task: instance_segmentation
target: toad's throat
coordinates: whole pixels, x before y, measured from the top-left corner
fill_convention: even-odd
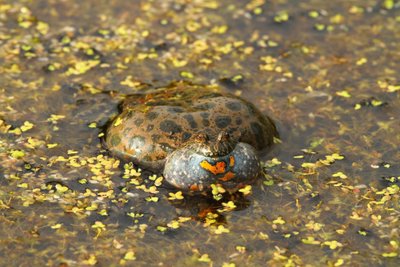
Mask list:
[[[204,161],[200,162],[200,166],[204,169],[210,172],[215,175],[222,174],[226,172],[227,172],[228,168],[227,163],[224,161],[218,161],[213,164],[206,160],[202,160]],[[233,167],[235,163],[235,159],[234,156],[231,155],[229,158],[229,168],[231,168]]]
[[[234,167],[235,162],[235,158],[231,155],[229,158],[229,163],[227,163],[223,160],[212,163],[207,160],[204,160],[199,163],[200,167],[216,176],[218,176],[218,179],[225,182],[230,180],[234,178],[235,177],[235,173],[230,170]]]

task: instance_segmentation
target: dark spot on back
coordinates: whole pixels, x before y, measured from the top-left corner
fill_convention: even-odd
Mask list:
[[[241,108],[242,104],[238,102],[230,101],[232,102],[227,102],[225,105],[227,108],[233,111],[239,111]]]
[[[149,124],[147,127],[147,131],[149,132],[149,131],[153,130],[154,126],[153,124]]]
[[[129,134],[129,132],[133,129],[129,127],[127,129],[126,127],[123,131],[124,134]]]
[[[154,142],[158,142],[161,137],[161,136],[157,134],[153,134],[151,137],[152,141]]]
[[[203,110],[207,110],[211,109],[215,107],[215,104],[213,103],[202,103],[204,104],[195,105],[195,108]]]
[[[200,115],[203,119],[208,119],[209,115],[209,113],[207,112],[201,112]]]
[[[241,125],[242,123],[242,119],[239,117],[236,118],[236,123],[237,125]]]
[[[204,119],[202,122],[204,124],[202,125],[206,127],[210,126],[210,124],[209,120]]]
[[[177,133],[182,132],[182,130],[181,126],[180,126],[173,121],[171,120],[165,120],[160,123],[160,128],[163,132],[170,133]]]
[[[134,122],[134,123],[137,127],[141,127],[140,126],[143,122],[144,120],[141,118],[137,118]]]
[[[185,118],[189,124],[191,128],[197,128],[197,124],[192,115],[191,114],[187,114],[183,116],[184,120]]]
[[[146,118],[146,119],[150,120],[150,121],[155,119],[158,115],[158,113],[156,112],[148,112],[148,114],[147,112],[145,116]]]
[[[207,112],[201,112],[200,115],[203,119],[202,121],[203,125],[204,126],[206,127],[210,125],[209,119],[209,115],[211,115]]]
[[[168,108],[168,111],[174,113],[180,113],[184,112],[184,109],[180,107],[172,107]]]
[[[228,116],[217,116],[215,120],[215,122],[218,128],[226,128],[229,124],[230,126],[231,121],[231,118]]]
[[[190,137],[193,135],[191,133],[185,132],[184,132],[182,136],[182,141],[185,142],[190,139]]]
[[[119,146],[118,145],[120,144],[121,140],[121,138],[117,135],[113,135],[112,137],[111,135],[110,142],[113,147]]]

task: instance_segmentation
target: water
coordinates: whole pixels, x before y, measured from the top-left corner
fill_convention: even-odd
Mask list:
[[[235,266],[399,266],[399,204],[400,80],[400,5],[398,1],[251,1],[48,1],[3,1],[0,5],[0,179],[0,222],[1,266],[16,266],[135,265],[184,266],[188,265]],[[219,83],[233,93],[240,94],[277,121],[282,141],[263,159],[268,174],[252,186],[252,194],[232,200],[237,208],[224,210],[221,202],[229,203],[230,198],[219,202],[187,196],[182,200],[167,200],[176,191],[164,185],[151,188],[154,183],[145,172],[124,178],[124,165],[108,155],[101,145],[102,126],[118,112],[117,105],[125,94],[160,86],[181,79],[201,84]]]

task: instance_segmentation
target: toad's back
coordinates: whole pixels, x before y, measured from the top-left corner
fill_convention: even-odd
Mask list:
[[[270,146],[273,141],[273,137],[277,135],[275,126],[269,118],[263,115],[250,103],[234,95],[220,92],[218,87],[190,85],[178,83],[170,88],[162,88],[145,93],[132,95],[126,98],[122,104],[122,113],[109,125],[106,142],[108,147],[111,151],[131,160],[135,163],[151,169],[160,169],[163,165],[168,154],[188,143],[193,135],[200,133],[206,133],[211,140],[215,139],[221,131],[226,131],[237,141],[250,144],[257,150],[261,150]]]

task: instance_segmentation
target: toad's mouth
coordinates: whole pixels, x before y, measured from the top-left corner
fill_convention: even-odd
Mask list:
[[[221,131],[218,135],[216,139],[212,142],[206,133],[200,133],[196,135],[189,141],[187,146],[189,147],[197,153],[207,157],[221,157],[227,155],[233,151],[238,142],[237,140],[233,138],[230,134],[225,131]]]

